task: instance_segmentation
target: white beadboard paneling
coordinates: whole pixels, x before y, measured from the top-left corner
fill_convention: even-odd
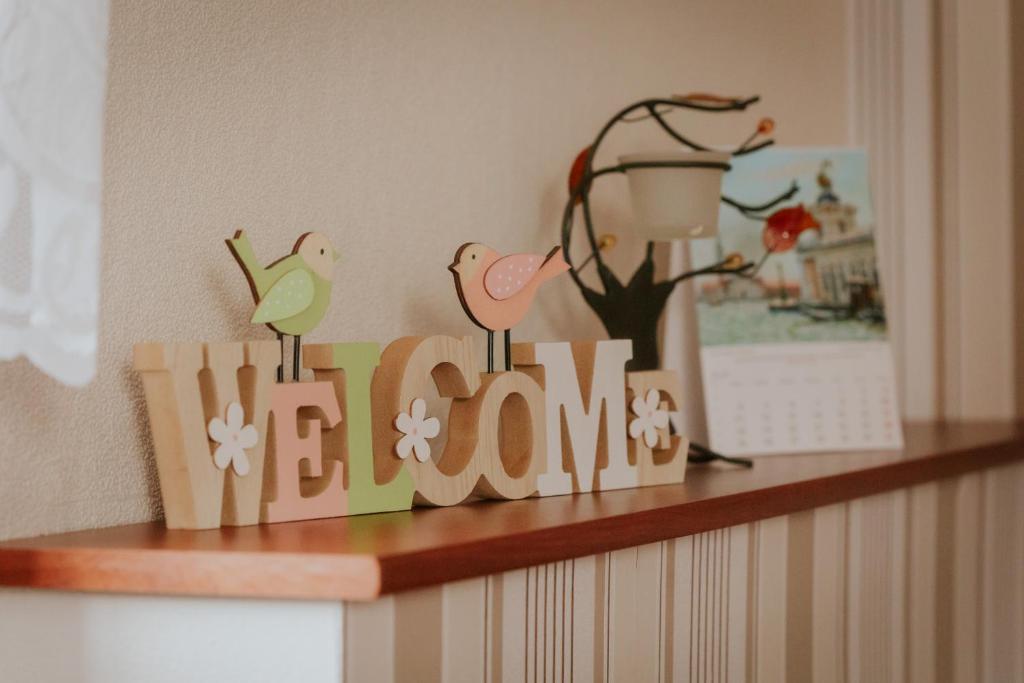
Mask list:
[[[551,586],[549,594],[553,597],[549,613],[552,622],[551,655],[551,666],[547,668],[551,673],[551,680],[564,680],[567,674],[564,655],[566,642],[565,635],[565,615],[566,601],[565,562],[556,562],[551,565],[551,575],[549,579]]]
[[[526,569],[526,648],[525,652],[526,680],[546,681],[551,680],[560,680],[571,675],[571,662],[565,660],[566,647],[565,636],[566,624],[572,622],[572,616],[566,614],[567,606],[572,607],[565,599],[565,563],[554,563]]]
[[[1013,513],[1016,517],[1017,523],[1013,530],[1017,534],[1016,555],[1009,555],[1009,561],[1013,563],[1016,571],[1016,581],[1017,591],[1014,597],[1016,601],[1016,609],[1017,643],[1024,642],[1024,539],[1020,530],[1024,525],[1024,495],[1019,495],[1024,488],[1024,465],[1017,465],[1015,469],[1016,484],[1015,489],[1017,493],[1013,499],[1015,503]],[[1024,680],[1024,648],[1017,648],[1015,656],[1018,680]]]
[[[1024,495],[1019,495],[1024,489],[1024,464],[1015,466],[1014,471],[1016,481],[1015,488],[1016,493],[1013,498],[1014,506],[1012,513],[1016,518],[1016,526],[1012,528],[1017,537],[1016,548],[1016,553],[1008,555],[1008,561],[1013,563],[1016,572],[1015,579],[1017,591],[1013,596],[1015,600],[1016,613],[1017,643],[1024,642],[1024,537],[1019,529],[1024,528]],[[1024,648],[1017,648],[1015,655],[1015,662],[1018,680],[1024,680]]]
[[[571,671],[573,680],[584,681],[596,680],[603,667],[595,667],[595,625],[599,624],[597,592],[598,579],[597,574],[598,564],[595,556],[572,559],[572,590],[571,613]]]
[[[912,487],[908,493],[908,567],[907,640],[908,678],[912,681],[936,681],[937,635],[937,598],[938,582],[937,573],[939,533],[939,485],[935,482]]]
[[[526,569],[526,609],[525,654],[526,681],[539,681],[539,661],[542,657],[543,641],[539,639],[539,613],[542,608],[539,604],[540,596],[540,590],[538,586],[538,577],[543,567],[531,567]]]
[[[981,644],[979,631],[980,603],[979,583],[981,570],[983,520],[981,474],[972,473],[959,478],[956,484],[953,541],[952,649],[953,675],[952,680],[956,683],[971,683],[980,679],[980,665],[979,652]]]
[[[276,683],[293,680],[311,683],[336,683],[341,680],[343,607],[340,603],[80,594],[45,591],[0,590],[0,678],[6,683],[73,681],[80,683],[180,683],[184,681],[238,681]]]
[[[670,540],[658,544],[659,548],[660,571],[659,592],[659,644],[658,683],[665,683],[672,680],[673,665],[671,661],[675,626],[672,605],[674,601],[675,581],[674,564],[675,542]]]
[[[1024,627],[1024,542],[1018,529],[1024,524],[1024,506],[1018,492],[1024,484],[1024,465],[878,495],[792,515],[639,547],[634,547],[399,596],[395,643],[406,643],[423,627],[443,633],[444,673],[439,680],[479,680],[486,669],[489,680],[664,681],[849,681],[1020,680],[1023,667],[1019,644]],[[422,653],[404,653],[399,645],[394,656],[412,661],[394,665],[400,680],[432,680],[442,658]],[[382,614],[358,617],[354,610],[345,624],[387,623]],[[350,658],[358,638],[350,632],[345,641]],[[427,651],[432,639],[424,633],[422,643]]]
[[[981,585],[982,610],[981,629],[982,681],[1024,681],[1024,611],[1021,607],[1024,602],[1024,569],[1020,562],[1024,540],[1024,522],[1017,501],[1024,496],[1024,467],[1018,465],[987,470],[983,475],[983,569]]]
[[[715,681],[744,680],[746,676],[747,613],[747,526],[717,530],[675,540],[673,547],[666,544],[667,555],[671,561],[673,581],[671,595],[664,598],[663,608],[672,615],[672,637],[664,642],[665,680]]]
[[[344,679],[348,681],[374,680],[379,683],[389,683],[395,680],[395,596],[386,596],[372,602],[354,602],[346,604],[344,615]]]
[[[709,681],[709,642],[711,635],[711,621],[708,607],[709,595],[713,593],[710,583],[709,560],[709,547],[713,540],[708,533],[701,533],[695,538],[694,553],[694,568],[692,592],[693,598],[690,608],[691,620],[691,679],[695,681]]]
[[[638,548],[629,548],[609,553],[608,618],[608,680],[613,683],[630,681],[634,663],[634,653],[638,646],[638,635],[636,630],[637,612],[637,593],[638,575],[637,558]]]
[[[898,490],[884,496],[888,504],[887,516],[891,531],[889,547],[881,549],[888,572],[885,598],[888,604],[888,620],[891,624],[889,646],[889,680],[897,683],[906,679],[907,571],[907,517],[908,491]]]
[[[489,643],[488,658],[490,680],[494,682],[519,682],[526,679],[527,581],[527,569],[508,572],[489,578],[490,605]]]
[[[608,635],[608,680],[613,682],[656,681],[659,675],[661,590],[661,543],[609,552]]]
[[[695,535],[673,540],[673,563],[674,585],[671,604],[665,607],[671,610],[673,617],[673,637],[671,645],[671,665],[666,667],[671,669],[672,675],[670,680],[686,681],[695,679],[692,673],[692,643],[695,636],[692,616],[695,594],[694,589]]]
[[[559,646],[559,638],[557,626],[560,620],[556,573],[557,563],[544,565],[542,573],[543,579],[543,608],[540,615],[540,619],[542,627],[540,632],[543,643],[543,657],[540,668],[542,680],[547,681],[555,680],[555,653]]]
[[[813,631],[814,565],[814,511],[804,511],[787,516],[786,613],[786,680],[811,680],[813,675],[813,657],[814,635]]]
[[[753,658],[751,663],[754,682],[783,681],[786,677],[786,628],[787,552],[788,518],[778,517],[754,523],[756,542],[754,551],[755,565],[752,569],[754,594],[750,596],[750,608],[755,612],[751,631],[748,635],[748,654]]]
[[[566,680],[570,673],[566,659],[567,645],[566,630],[568,601],[566,575],[567,562],[557,562],[548,565],[548,604],[546,615],[548,626],[547,660],[545,668],[548,680]]]
[[[442,588],[442,681],[480,681],[485,677],[487,585],[486,578],[476,578],[444,584]]]
[[[671,636],[665,635],[662,656],[664,681],[747,681],[748,603],[748,561],[750,527],[744,525],[674,540],[664,544],[666,574],[672,576],[672,588],[664,590],[662,608],[665,612],[665,623],[671,622]]]
[[[847,575],[848,635],[848,681],[872,683],[886,681],[901,681],[905,678],[903,657],[904,637],[905,533],[906,505],[904,492],[876,495],[849,503],[849,549]]]
[[[640,546],[637,550],[635,637],[635,648],[633,656],[633,669],[635,677],[630,680],[656,681],[660,678],[662,641],[661,626],[662,596],[662,542]]]
[[[846,581],[847,509],[844,503],[815,509],[813,527],[812,625],[812,666],[813,680],[819,683],[842,683],[845,679],[846,599],[845,589]]]
[[[848,625],[845,649],[847,653],[846,662],[847,669],[846,676],[851,683],[858,683],[864,680],[863,667],[872,665],[861,660],[864,649],[862,626],[870,617],[864,604],[864,587],[871,584],[862,577],[863,558],[865,554],[864,542],[865,528],[864,501],[853,501],[848,505],[847,540],[847,575],[849,579],[846,585],[846,617]]]
[[[725,587],[727,596],[725,613],[727,622],[725,631],[727,638],[726,672],[723,680],[733,683],[742,683],[746,676],[747,633],[746,624],[748,607],[747,592],[749,525],[742,525],[728,529],[728,549],[726,557],[726,572]]]
[[[444,586],[435,586],[395,595],[395,649],[394,662],[395,680],[400,681],[414,680],[418,683],[437,683],[443,680],[444,652]]]

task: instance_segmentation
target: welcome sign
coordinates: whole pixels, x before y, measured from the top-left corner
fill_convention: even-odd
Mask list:
[[[144,343],[134,346],[134,365],[143,381],[168,528],[205,529],[409,509],[414,505],[450,506],[471,498],[518,499],[679,482],[684,480],[688,441],[670,433],[668,412],[681,407],[679,376],[667,371],[625,372],[633,351],[630,341],[538,342],[511,344],[511,370],[481,373],[470,337],[431,336],[398,338],[382,350],[377,343],[305,344],[302,364],[313,371],[315,381],[278,383],[279,347],[275,341],[220,343]],[[446,415],[428,415],[426,398],[434,393],[452,400]],[[447,420],[447,440],[439,445],[440,420]]]

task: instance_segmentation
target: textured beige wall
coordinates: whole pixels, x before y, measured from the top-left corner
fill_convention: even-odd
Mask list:
[[[0,364],[0,538],[150,519],[160,510],[139,383],[129,366],[133,341],[268,337],[269,330],[247,326],[248,292],[222,240],[238,227],[249,229],[259,254],[269,259],[288,251],[297,233],[314,228],[329,233],[344,256],[335,284],[335,305],[313,340],[388,340],[408,333],[473,333],[454,297],[446,267],[456,246],[466,240],[484,241],[501,250],[542,249],[556,242],[569,162],[617,107],[639,97],[693,90],[764,94],[764,103],[752,112],[710,119],[692,115],[695,133],[709,142],[736,143],[762,114],[776,117],[780,143],[841,143],[846,137],[846,83],[843,2],[559,2],[175,2],[112,0],[106,142],[99,378],[83,391],[63,388],[22,361]],[[547,293],[518,335],[568,339],[593,334],[600,329],[567,279]],[[603,230],[614,231],[630,221],[619,178],[600,199],[597,216]],[[665,139],[646,126],[617,137],[618,149],[666,147]],[[635,245],[626,245],[616,255],[632,263]]]

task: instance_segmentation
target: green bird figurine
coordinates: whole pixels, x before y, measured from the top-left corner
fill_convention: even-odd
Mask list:
[[[238,230],[232,239],[226,240],[227,245],[247,278],[256,306],[251,322],[265,324],[277,333],[280,342],[282,362],[278,369],[278,381],[283,382],[284,356],[284,335],[293,336],[293,380],[299,380],[301,336],[312,331],[323,319],[330,301],[334,263],[338,260],[338,255],[325,235],[315,232],[305,233],[298,238],[291,253],[265,267],[261,266],[244,231]]]

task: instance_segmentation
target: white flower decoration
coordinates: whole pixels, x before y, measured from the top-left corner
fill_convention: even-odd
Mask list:
[[[244,450],[254,447],[258,440],[258,431],[252,424],[244,425],[244,410],[238,402],[230,402],[226,409],[227,422],[217,417],[213,418],[208,424],[208,433],[211,439],[220,444],[214,453],[214,463],[219,469],[224,470],[231,464],[237,476],[246,476],[251,466]]]
[[[405,435],[396,443],[396,453],[400,459],[408,458],[410,452],[414,452],[416,459],[420,462],[427,462],[430,458],[430,446],[427,440],[436,437],[440,430],[440,423],[437,417],[426,418],[426,401],[421,398],[417,398],[412,401],[409,413],[399,413],[395,420],[396,429]]]
[[[629,423],[629,434],[632,439],[639,440],[642,435],[645,445],[649,448],[654,448],[658,442],[658,430],[667,428],[669,421],[669,415],[667,411],[660,408],[660,396],[658,390],[652,389],[647,392],[646,396],[637,396],[631,403],[631,410],[637,417]]]

